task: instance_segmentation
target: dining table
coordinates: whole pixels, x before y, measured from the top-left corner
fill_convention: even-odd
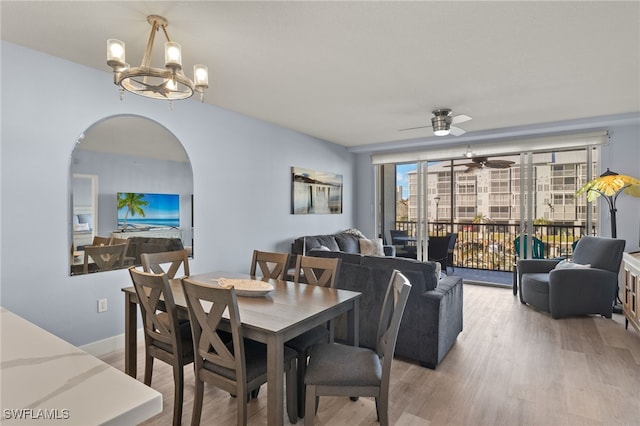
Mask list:
[[[244,337],[267,344],[267,396],[268,402],[267,425],[282,425],[284,416],[284,344],[289,340],[315,327],[323,324],[343,314],[347,315],[348,336],[347,343],[357,346],[359,342],[359,304],[361,293],[342,289],[335,289],[287,281],[253,277],[243,274],[218,271],[209,273],[190,275],[190,280],[206,285],[217,286],[217,279],[224,278],[244,280],[248,279],[264,281],[272,285],[274,290],[260,293],[257,297],[238,295],[237,300]],[[137,309],[138,301],[134,286],[122,288],[125,296],[125,372],[135,378],[137,369],[137,328],[138,318]],[[184,314],[187,310],[187,305],[180,279],[171,279],[170,284],[177,309]],[[333,341],[333,329],[329,337]]]

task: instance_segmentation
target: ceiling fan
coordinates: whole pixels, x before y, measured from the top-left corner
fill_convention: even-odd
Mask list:
[[[432,125],[428,126],[423,126],[401,129],[398,131],[404,131],[432,127],[433,131],[436,136],[445,136],[451,134],[455,136],[459,136],[465,133],[465,130],[451,125],[456,124],[471,120],[472,118],[466,115],[462,115],[452,116],[452,110],[447,108],[440,108],[442,109],[437,109],[432,112],[433,116],[431,118]]]
[[[504,169],[511,167],[516,162],[507,160],[492,160],[485,156],[479,156],[471,158],[471,162],[467,163],[449,165],[445,165],[445,167],[450,167],[463,166],[467,167],[464,173],[470,172],[477,169],[487,168]]]

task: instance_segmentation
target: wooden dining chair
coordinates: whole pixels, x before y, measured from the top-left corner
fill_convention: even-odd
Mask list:
[[[237,397],[237,425],[247,425],[247,411],[248,393],[267,381],[267,346],[261,343],[243,338],[243,331],[234,288],[219,288],[205,285],[183,278],[182,283],[191,322],[195,356],[194,364],[195,382],[195,390],[192,420],[192,425],[200,425],[205,382],[218,387]],[[295,366],[296,352],[285,346],[284,353],[287,399],[287,412],[291,423],[297,422],[297,412]],[[224,336],[220,336],[218,327],[226,310],[228,315],[232,338],[232,342],[225,342]]]
[[[154,253],[145,253],[141,254],[141,260],[143,268],[146,272],[160,273],[165,272],[169,279],[174,279],[181,266],[182,266],[183,276],[187,277],[190,275],[188,255],[187,250],[178,250],[176,251]],[[162,264],[170,264],[168,265],[163,268]]]
[[[331,288],[335,288],[335,286],[341,263],[341,259],[337,258],[324,258],[308,256],[298,256],[296,262],[294,277],[294,282],[298,283],[303,282],[308,284]],[[286,342],[285,345],[297,351],[297,375],[298,397],[298,417],[305,417],[305,404],[304,379],[309,352],[312,346],[319,343],[326,343],[330,341],[330,333],[331,323],[322,326],[318,326]]]
[[[311,350],[305,378],[306,391],[305,426],[314,425],[318,396],[366,396],[375,398],[378,420],[382,426],[389,425],[388,412],[389,388],[391,367],[400,323],[409,294],[411,286],[406,276],[394,269],[385,296],[378,324],[376,350],[332,343],[316,345]]]
[[[143,321],[145,342],[145,363],[144,382],[147,386],[151,385],[153,369],[153,360],[158,359],[172,366],[174,379],[174,398],[173,425],[180,425],[182,414],[184,379],[183,366],[193,362],[193,346],[189,320],[179,320],[173,296],[167,275],[163,273],[157,274],[140,271],[133,266],[129,270],[139,302]]]
[[[250,275],[255,277],[256,275],[258,265],[261,273],[264,278],[279,279],[286,279],[286,274],[289,262],[289,253],[277,253],[254,250],[252,260],[250,271]]]
[[[124,254],[125,244],[115,244],[117,245],[95,246],[84,246],[84,254],[83,273],[89,273],[89,257],[93,260],[96,270],[101,271],[111,270],[120,266],[120,260]]]
[[[110,242],[111,238],[109,237],[94,236],[92,242],[91,246],[99,246],[110,245]]]
[[[109,245],[125,244],[124,250],[120,260],[120,266],[122,269],[125,265],[133,263],[134,257],[127,257],[128,247],[129,249],[130,240],[126,238],[121,238],[111,237],[109,240]]]

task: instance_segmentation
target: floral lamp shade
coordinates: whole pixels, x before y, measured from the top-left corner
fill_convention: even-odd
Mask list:
[[[601,196],[607,201],[611,215],[611,237],[617,238],[616,219],[616,201],[619,195],[623,193],[636,197],[640,197],[640,180],[629,176],[619,174],[611,171],[607,167],[607,171],[598,177],[590,181],[577,191],[576,196],[585,193],[589,202],[592,202]]]

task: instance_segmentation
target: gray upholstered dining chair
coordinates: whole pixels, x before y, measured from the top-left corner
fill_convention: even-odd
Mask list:
[[[205,382],[218,387],[236,396],[237,412],[237,425],[247,425],[247,409],[248,393],[267,381],[267,346],[261,343],[243,338],[243,331],[234,288],[219,288],[202,284],[183,278],[182,283],[190,317],[195,356],[194,364],[195,386],[192,425],[200,425]],[[295,370],[296,352],[285,346],[284,354],[287,400],[287,413],[292,424],[297,422],[297,402]],[[224,336],[220,336],[218,327],[226,310],[228,314],[232,341],[227,343]]]
[[[190,276],[188,254],[187,250],[178,250],[174,251],[153,253],[145,253],[141,254],[141,260],[143,268],[146,272],[160,273],[165,272],[168,276],[169,279],[174,279],[176,275],[182,265],[183,276]],[[163,264],[169,264],[167,269],[162,267]]]
[[[144,382],[147,386],[151,385],[153,369],[153,360],[158,359],[172,366],[174,379],[174,398],[173,425],[180,425],[182,414],[184,379],[183,366],[193,362],[193,347],[189,320],[178,320],[177,311],[167,275],[163,273],[157,274],[140,271],[133,266],[129,270],[140,305],[144,328],[145,346],[145,363]]]
[[[261,274],[264,278],[279,279],[286,279],[287,270],[289,263],[289,253],[277,253],[254,250],[250,270],[250,276],[256,276],[257,269],[259,266]]]
[[[528,304],[542,311],[549,312],[553,318],[561,318],[576,315],[599,314],[608,318],[612,317],[617,288],[619,270],[626,241],[617,239],[587,236],[583,236],[576,245],[571,264],[564,262],[560,259],[520,259],[517,264],[520,287],[520,299],[522,303]]]
[[[319,396],[362,396],[375,397],[378,418],[382,426],[389,425],[388,412],[389,388],[391,367],[400,323],[409,295],[411,285],[406,277],[395,269],[391,277],[385,296],[378,324],[376,351],[370,349],[331,343],[316,345],[311,349],[305,379],[306,393],[305,426],[313,425]]]
[[[324,287],[335,288],[337,278],[342,260],[338,258],[325,258],[305,256],[299,255],[296,260],[296,265],[294,275],[294,282],[298,283],[302,282],[307,284],[320,286]],[[304,417],[305,411],[304,403],[305,399],[304,384],[304,379],[309,351],[313,345],[320,343],[329,343],[331,323],[322,326],[318,326],[284,343],[297,352],[297,375],[298,397],[298,417]]]

